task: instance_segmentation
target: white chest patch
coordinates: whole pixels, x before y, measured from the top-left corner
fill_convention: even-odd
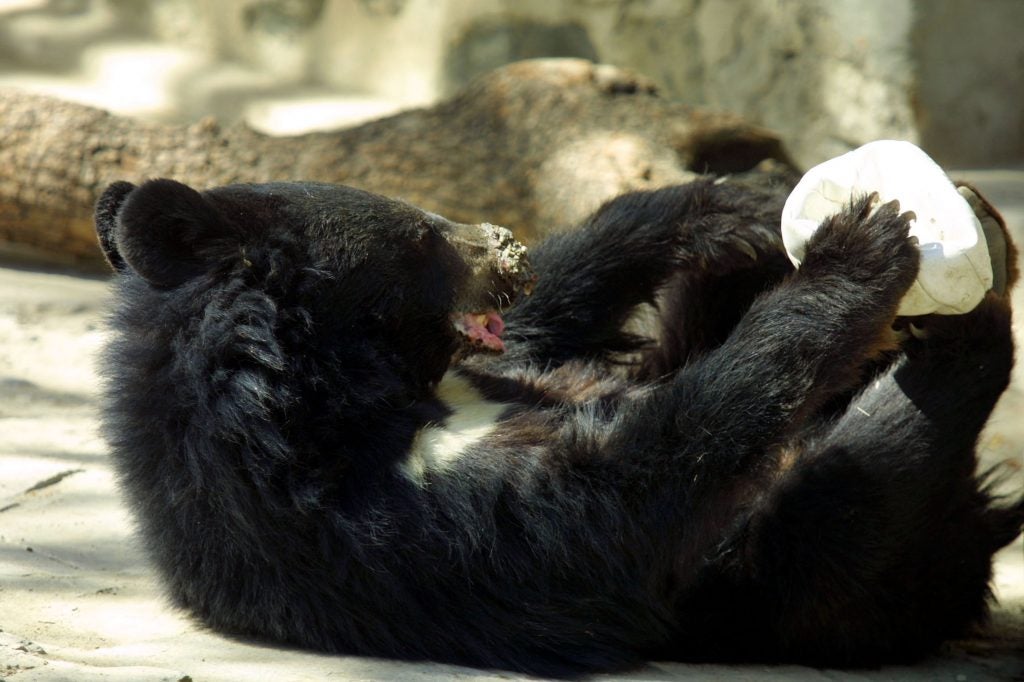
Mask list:
[[[406,458],[399,465],[403,474],[412,481],[422,484],[427,473],[443,471],[464,454],[471,446],[487,437],[495,428],[500,416],[507,405],[486,399],[467,379],[449,371],[438,384],[436,394],[451,412],[443,424],[431,424],[421,428],[415,437]]]

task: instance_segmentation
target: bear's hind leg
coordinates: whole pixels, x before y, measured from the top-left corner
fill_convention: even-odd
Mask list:
[[[862,391],[828,433],[809,446],[769,489],[721,557],[715,576],[731,586],[730,594],[744,595],[755,603],[742,606],[775,616],[762,622],[744,645],[756,655],[830,665],[860,665],[914,659],[985,617],[992,554],[1019,534],[1024,523],[1024,498],[1003,506],[995,505],[975,471],[975,444],[996,402],[1008,384],[1013,358],[1009,305],[993,293],[974,311],[964,316],[929,318],[927,341],[910,341],[905,356]]]

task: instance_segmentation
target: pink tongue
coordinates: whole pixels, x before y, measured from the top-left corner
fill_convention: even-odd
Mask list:
[[[504,323],[501,317],[495,312],[488,313],[455,315],[453,321],[457,330],[469,339],[471,343],[498,352],[502,352],[506,349],[500,336],[504,329]]]

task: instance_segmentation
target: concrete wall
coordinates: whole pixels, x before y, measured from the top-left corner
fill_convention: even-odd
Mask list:
[[[915,19],[910,53],[917,72],[916,85],[911,94],[922,144],[941,152],[940,159],[948,159],[961,166],[981,166],[992,161],[1024,160],[1024,0],[920,0],[922,6]]]

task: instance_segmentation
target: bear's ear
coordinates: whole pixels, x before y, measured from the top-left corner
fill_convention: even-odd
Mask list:
[[[111,267],[119,272],[125,269],[126,265],[117,248],[115,238],[115,230],[118,212],[125,198],[136,187],[132,183],[120,181],[108,186],[98,200],[95,207],[94,218],[98,239],[105,258]]]
[[[227,231],[214,209],[197,191],[183,184],[167,179],[150,180],[137,188],[118,182],[106,190],[97,207],[97,224],[101,242],[110,242],[110,212],[116,214],[113,224],[113,245],[103,249],[116,269],[118,258],[151,283],[160,286],[175,286],[203,273],[208,269],[204,255],[213,242],[226,235]]]

